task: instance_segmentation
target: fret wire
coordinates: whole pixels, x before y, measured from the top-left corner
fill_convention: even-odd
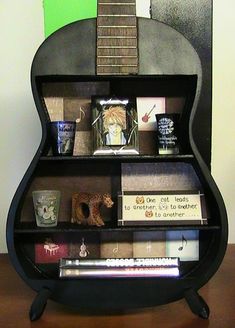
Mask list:
[[[136,64],[97,64],[98,67],[135,67],[138,65]]]
[[[133,55],[122,55],[124,56],[116,55],[109,55],[111,56],[105,55],[98,55],[97,58],[137,58],[137,56]]]
[[[104,49],[109,49],[107,48],[114,49],[116,48],[117,49],[137,49],[137,47],[135,46],[97,46],[97,48]]]
[[[98,36],[98,39],[136,39],[136,36]]]
[[[102,75],[112,75],[110,76],[115,75],[130,75],[131,73],[131,75],[134,73],[125,72],[127,73],[119,72],[100,72],[97,74]]]
[[[117,0],[111,0],[107,2],[101,0],[98,4],[97,35],[97,57],[96,66],[98,75],[122,75],[137,74],[138,68],[138,56],[136,14],[135,8],[136,4],[136,0],[127,0],[122,2]],[[123,46],[122,47],[121,43],[132,44]],[[114,32],[115,28],[120,30]],[[105,45],[106,43],[110,45]]]
[[[135,3],[130,3],[126,2],[128,3],[99,3],[99,5],[112,5],[116,6],[114,5],[119,6],[119,5],[122,6],[131,5],[135,6]]]
[[[99,25],[98,28],[137,28],[136,25]]]
[[[117,14],[100,14],[99,17],[136,17],[136,15],[120,14],[121,15]]]

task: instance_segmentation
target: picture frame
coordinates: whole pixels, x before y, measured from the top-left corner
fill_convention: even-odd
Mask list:
[[[136,104],[136,100],[133,98],[121,98],[102,96],[94,96],[92,99],[92,120],[93,142],[93,155],[128,155],[139,154],[138,139],[138,121]]]

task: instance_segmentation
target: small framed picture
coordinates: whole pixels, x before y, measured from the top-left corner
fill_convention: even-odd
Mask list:
[[[105,155],[134,154],[138,154],[138,123],[136,105],[135,99],[125,98],[112,98],[105,96],[107,97],[92,97],[92,122],[94,155]]]

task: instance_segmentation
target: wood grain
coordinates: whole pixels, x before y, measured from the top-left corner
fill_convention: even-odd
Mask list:
[[[214,328],[234,328],[235,316],[234,306],[235,302],[235,245],[229,245],[223,262],[218,271],[209,282],[199,292],[208,304],[211,310],[210,319],[206,320],[200,319],[190,312],[190,311],[184,299],[170,304],[156,307],[131,311],[126,310],[121,313],[109,313],[108,308],[106,313],[80,313],[67,307],[61,305],[49,300],[45,311],[40,320],[32,324],[28,318],[28,312],[35,294],[20,278],[14,270],[10,263],[8,255],[0,255],[0,327],[11,328],[9,327],[20,328],[38,327],[43,328],[55,327],[59,328],[70,327],[90,327],[103,328],[107,327],[118,328],[122,327],[129,328],[140,328],[144,327],[148,328],[157,327],[167,328],[169,327],[174,328],[178,327],[183,328],[213,327]]]
[[[136,12],[135,0],[121,1],[107,1],[99,0],[98,3],[97,32],[97,52],[96,71],[98,75],[113,75],[138,74],[138,42]]]

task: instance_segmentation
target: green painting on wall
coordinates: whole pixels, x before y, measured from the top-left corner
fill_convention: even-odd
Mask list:
[[[97,0],[85,0],[87,1],[81,0],[43,0],[44,16],[44,25],[45,37],[47,37],[55,31],[64,26],[72,22],[83,19],[89,18],[93,18],[97,17]]]

